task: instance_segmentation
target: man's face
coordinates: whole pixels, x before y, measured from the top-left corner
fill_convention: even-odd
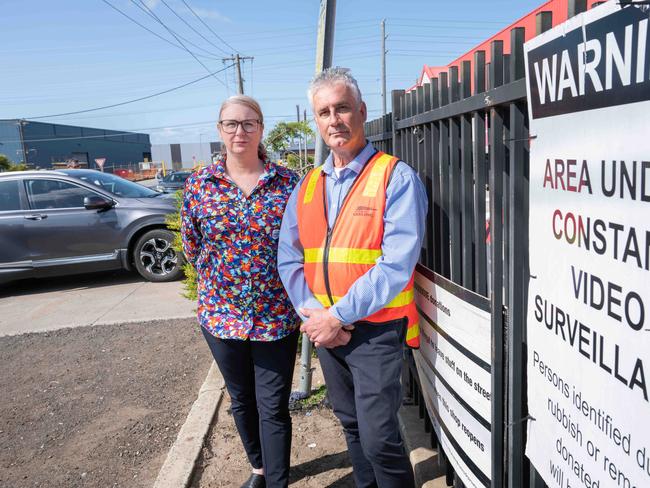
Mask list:
[[[313,107],[317,126],[325,144],[335,152],[339,149],[357,150],[365,145],[364,124],[367,115],[365,103],[356,100],[353,90],[343,83],[334,83],[320,88],[313,96]]]

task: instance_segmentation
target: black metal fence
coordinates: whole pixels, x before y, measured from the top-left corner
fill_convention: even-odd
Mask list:
[[[520,488],[546,486],[524,457],[526,408],[525,395],[526,308],[529,275],[528,256],[528,188],[530,135],[528,128],[524,55],[523,48],[525,33],[523,28],[513,28],[511,32],[511,52],[505,55],[502,41],[491,42],[490,62],[486,62],[486,51],[475,51],[473,61],[465,61],[410,92],[392,91],[392,113],[366,123],[366,136],[377,148],[395,155],[412,165],[426,186],[429,200],[428,224],[420,261],[424,266],[462,286],[490,299],[492,342],[492,487]],[[432,446],[440,448],[423,400],[417,373],[411,358],[406,388],[419,407],[425,430],[431,433]],[[463,486],[446,459],[444,451],[437,457],[444,467],[448,485]],[[551,11],[537,13],[536,35],[551,28]],[[586,1],[569,0],[569,12],[572,16],[586,9]]]

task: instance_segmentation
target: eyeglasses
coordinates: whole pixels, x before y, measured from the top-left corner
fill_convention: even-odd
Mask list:
[[[241,125],[245,133],[252,133],[257,131],[259,127],[260,121],[256,119],[249,119],[240,121],[236,120],[222,120],[218,122],[224,132],[230,134],[235,133],[239,125]]]

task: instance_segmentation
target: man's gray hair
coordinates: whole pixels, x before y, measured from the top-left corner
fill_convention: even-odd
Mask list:
[[[337,67],[332,67],[324,70],[315,76],[310,83],[307,95],[313,106],[313,97],[318,90],[325,86],[330,86],[337,83],[343,83],[352,91],[359,104],[362,100],[362,96],[356,80],[351,74],[351,70],[349,68]]]

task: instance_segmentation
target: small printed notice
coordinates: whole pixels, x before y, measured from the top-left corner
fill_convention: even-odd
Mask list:
[[[468,488],[490,487],[491,463],[491,338],[489,301],[435,274],[428,269],[418,265],[415,278],[415,297],[420,319],[421,347],[413,353],[426,405],[438,438],[454,467],[456,473]]]
[[[650,69],[649,6],[607,2],[527,42],[525,52],[531,141],[530,158],[530,275],[527,321],[527,393],[529,415],[526,454],[550,488],[650,488],[650,406],[648,386],[650,379],[650,102]]]

